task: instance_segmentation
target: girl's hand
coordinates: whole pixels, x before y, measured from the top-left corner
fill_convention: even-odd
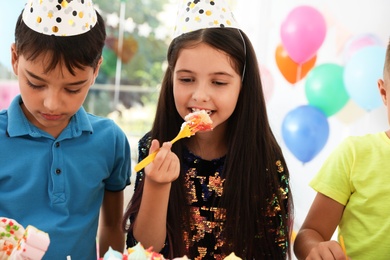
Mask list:
[[[312,248],[312,249],[306,259],[307,260],[347,260],[351,258],[346,258],[346,257],[341,246],[338,242],[332,240],[330,241],[320,242],[316,247]]]
[[[145,174],[149,181],[161,184],[170,183],[177,179],[179,175],[180,169],[180,163],[179,159],[176,154],[171,151],[172,144],[170,142],[166,142],[160,147],[159,140],[153,140],[150,147],[149,154],[155,151],[160,148],[155,158],[152,163],[145,167]]]

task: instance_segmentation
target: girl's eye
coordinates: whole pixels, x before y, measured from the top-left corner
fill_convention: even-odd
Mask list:
[[[213,84],[218,85],[226,85],[227,83],[220,81],[213,81]]]
[[[191,78],[180,78],[179,80],[182,82],[187,83],[195,81]]]

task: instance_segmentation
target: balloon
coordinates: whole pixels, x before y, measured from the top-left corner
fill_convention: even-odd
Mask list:
[[[305,84],[305,91],[308,102],[311,105],[321,109],[328,117],[334,114],[344,107],[349,100],[349,96],[346,90],[344,85],[343,76],[344,68],[340,65],[329,63],[325,63],[318,66],[311,70],[307,77]]]
[[[339,111],[335,114],[335,118],[339,119],[338,120],[346,125],[349,125],[366,115],[366,111],[359,107],[353,100],[349,100],[345,106]]]
[[[276,63],[280,71],[284,77],[289,83],[293,84],[304,78],[309,71],[314,67],[316,60],[317,56],[316,55],[306,62],[302,64],[298,64],[289,57],[287,52],[281,44],[276,47],[275,55]]]
[[[262,66],[260,66],[260,70],[261,76],[262,85],[264,96],[266,103],[272,98],[274,91],[274,81],[271,73],[266,67]]]
[[[346,62],[359,50],[365,47],[372,46],[379,46],[383,45],[383,43],[380,39],[380,38],[373,34],[359,34],[350,38],[345,45],[343,52],[344,60]]]
[[[315,55],[325,39],[326,33],[326,24],[325,20],[319,11],[312,7],[308,6],[300,6],[295,8],[290,12],[282,23],[280,32],[282,43],[292,60],[293,60],[297,63],[301,64],[311,59]]]
[[[343,78],[346,89],[351,99],[355,101],[357,105],[367,111],[370,111],[381,106],[382,102],[380,95],[377,88],[377,80],[383,76],[383,70],[385,58],[385,47],[379,46],[368,46],[356,52],[345,65]]]
[[[302,105],[288,112],[283,121],[282,126],[282,134],[285,144],[297,159],[304,163],[311,161],[323,148],[327,141],[329,136],[329,125],[326,115],[319,109],[309,105]]]
[[[17,81],[13,82],[0,82],[0,110],[8,108],[13,98],[18,94],[19,94],[19,86]]]

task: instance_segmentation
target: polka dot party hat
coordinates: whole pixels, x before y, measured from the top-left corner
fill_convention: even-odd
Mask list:
[[[23,12],[23,21],[28,27],[37,32],[48,35],[63,36],[70,36],[82,34],[87,32],[96,24],[97,20],[96,12],[94,8],[91,0],[29,0]]]
[[[228,27],[239,28],[239,27],[226,1],[224,0],[179,0],[179,7],[177,15],[177,19],[173,37],[173,39],[182,34],[200,29],[216,27]]]

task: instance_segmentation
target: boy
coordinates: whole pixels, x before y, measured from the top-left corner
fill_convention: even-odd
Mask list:
[[[390,130],[358,137],[349,137],[339,146],[327,160],[318,174],[310,184],[318,193],[304,222],[296,238],[294,245],[294,250],[298,259],[350,259],[357,260],[373,259],[380,260],[389,259],[390,251],[390,245],[388,241],[390,229],[390,224],[388,217],[390,213],[389,194],[390,187],[388,179],[390,164],[388,158],[390,146]],[[387,108],[388,117],[390,114],[390,105],[388,104],[390,97],[389,75],[390,71],[390,43],[387,48],[384,70],[384,78],[378,80],[378,88],[383,101]],[[338,225],[340,234],[345,242],[345,252],[342,243],[330,240]]]
[[[94,9],[92,1],[52,1],[30,0],[17,21],[15,32],[15,43],[11,46],[12,67],[19,80],[20,95],[15,98],[8,109],[0,112],[0,215],[16,220],[24,226],[33,225],[50,235],[50,245],[43,259],[66,259],[67,255],[74,259],[96,259],[96,236],[100,217],[99,236],[100,252],[106,252],[109,246],[122,252],[124,246],[124,235],[120,225],[123,212],[123,190],[130,182],[130,148],[126,136],[113,121],[86,113],[82,106],[90,87],[97,77],[102,60],[102,52],[106,34],[103,19]]]

